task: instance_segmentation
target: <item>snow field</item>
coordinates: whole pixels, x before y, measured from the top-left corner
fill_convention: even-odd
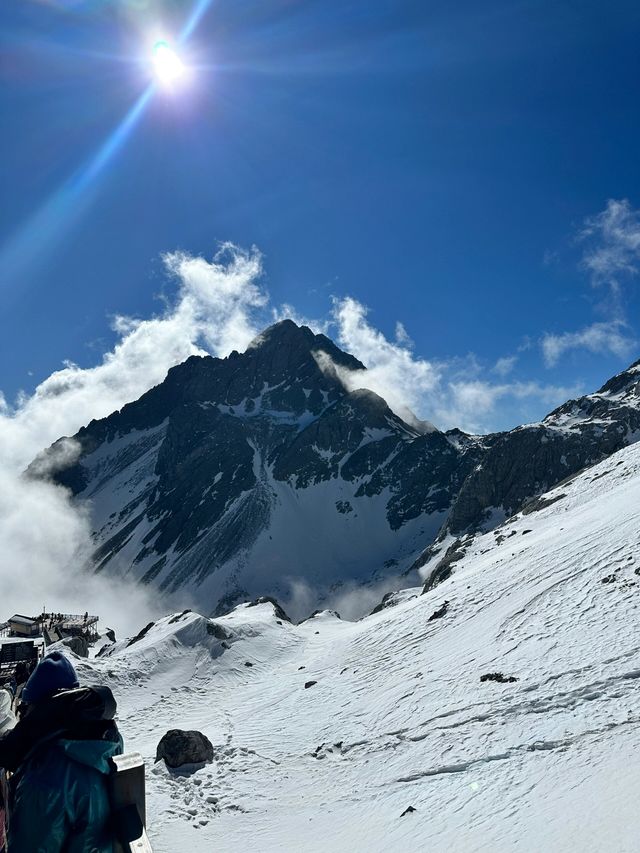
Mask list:
[[[325,612],[297,626],[278,619],[271,605],[242,606],[214,622],[230,635],[226,641],[213,634],[210,621],[194,613],[162,619],[138,643],[78,666],[83,679],[109,682],[119,702],[119,720],[128,748],[141,751],[148,763],[149,836],[157,853],[185,848],[195,851],[319,851],[600,851],[623,853],[639,849],[640,829],[636,800],[640,777],[640,636],[637,628],[640,579],[640,446],[635,444],[551,491],[547,508],[510,519],[493,532],[475,538],[447,581],[425,595],[402,594],[397,605],[353,624]],[[156,745],[167,729],[180,728],[202,730],[216,747],[213,764],[178,774],[153,763]],[[517,679],[514,683],[480,682],[480,676],[495,671]],[[447,601],[443,617],[430,619]]]

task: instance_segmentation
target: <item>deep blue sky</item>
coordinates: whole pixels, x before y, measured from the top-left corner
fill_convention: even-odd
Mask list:
[[[400,319],[424,358],[451,358],[473,352],[488,366],[530,340],[535,344],[520,356],[516,376],[548,383],[595,386],[632,359],[577,350],[566,354],[553,368],[545,368],[536,342],[544,332],[565,333],[609,318],[580,263],[581,247],[574,240],[586,217],[599,213],[611,197],[640,205],[638,82],[640,78],[640,5],[631,1],[407,0],[213,0],[184,49],[200,68],[188,92],[155,96],[135,129],[102,172],[29,232],[31,218],[102,145],[147,85],[134,58],[145,49],[143,34],[161,20],[176,34],[193,9],[193,2],[65,0],[49,3],[21,0],[0,9],[0,178],[1,182],[0,243],[13,249],[0,275],[0,387],[8,396],[41,380],[66,358],[91,365],[111,340],[107,316],[116,312],[145,316],[159,309],[157,294],[165,288],[158,256],[176,248],[212,256],[217,240],[257,246],[265,253],[266,283],[275,303],[289,302],[309,317],[327,314],[330,294],[351,295],[371,307],[370,320],[389,336]],[[630,281],[621,299],[625,316],[634,327],[639,289]],[[51,241],[41,230],[56,221]]]

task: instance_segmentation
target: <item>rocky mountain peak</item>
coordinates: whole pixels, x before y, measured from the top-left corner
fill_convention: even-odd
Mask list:
[[[364,388],[348,391],[341,380],[341,371],[364,372],[364,365],[323,335],[284,319],[257,336],[244,353],[233,352],[226,358],[194,356],[169,371],[165,381],[109,417],[89,424],[74,437],[78,454],[54,475],[89,507],[96,546],[92,562],[97,571],[127,570],[141,582],[171,593],[187,587],[207,596],[213,610],[252,596],[287,593],[291,578],[300,577],[324,595],[341,583],[370,580],[382,573],[408,569],[439,534],[459,537],[480,528],[487,529],[528,506],[527,502],[586,467],[640,438],[640,361],[610,380],[600,391],[566,403],[539,423],[488,436],[469,436],[457,429],[442,433],[430,425],[398,417],[378,394]]]
[[[185,400],[202,403],[212,403],[233,409],[240,407],[244,413],[263,411],[281,411],[299,415],[306,411],[316,414],[344,393],[344,389],[334,370],[325,368],[335,365],[353,371],[366,369],[357,359],[341,350],[324,335],[316,335],[307,326],[300,326],[287,319],[272,325],[254,339],[244,353],[233,352],[225,359],[205,358],[192,358],[171,370],[167,378],[168,383],[178,387]],[[326,363],[321,363],[320,353]]]
[[[640,398],[640,359],[625,370],[610,379],[599,389],[598,394],[618,394],[622,393],[631,395]]]
[[[324,352],[337,365],[352,370],[364,370],[365,366],[353,356],[343,351],[324,335],[315,333],[307,326],[300,326],[290,319],[285,319],[272,325],[259,334],[249,345],[244,357],[255,357],[264,362],[275,359],[278,364],[285,364],[290,368],[313,357],[315,353]]]

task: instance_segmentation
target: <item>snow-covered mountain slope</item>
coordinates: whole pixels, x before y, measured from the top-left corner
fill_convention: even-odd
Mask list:
[[[424,596],[416,589],[391,598],[395,604],[352,624],[324,612],[297,626],[285,621],[269,603],[241,607],[213,622],[190,612],[165,618],[130,646],[90,662],[77,662],[83,679],[103,680],[112,686],[120,705],[120,723],[129,748],[141,750],[152,767],[156,745],[166,730],[177,727],[201,729],[215,745],[215,762],[182,776],[158,764],[148,774],[149,831],[155,851],[285,851],[371,853],[386,851],[590,851],[625,853],[639,849],[640,825],[636,801],[640,777],[640,640],[638,629],[640,555],[640,444],[622,450],[546,495],[532,512],[517,515],[492,532],[473,537],[449,578]],[[480,680],[483,675],[497,673],[515,681]]]
[[[497,434],[486,438],[487,451],[479,465],[472,469],[455,500],[447,521],[446,530],[455,534],[490,527],[521,509],[527,500],[546,491],[565,478],[640,439],[640,360],[611,379],[597,392],[568,402],[552,412],[540,422],[523,426],[506,433]]]
[[[347,392],[337,377],[336,368],[364,373],[364,367],[326,338],[288,320],[269,328],[242,355],[235,352],[225,359],[193,357],[169,371],[166,381],[110,417],[91,423],[74,437],[78,458],[57,474],[58,482],[68,486],[90,509],[95,541],[95,570],[128,575],[163,592],[206,602],[207,612],[224,611],[244,599],[270,593],[289,600],[302,583],[318,602],[344,584],[367,582],[405,570],[434,539],[460,486],[482,451],[482,441],[464,441],[436,430],[407,424],[378,396],[367,389]]]

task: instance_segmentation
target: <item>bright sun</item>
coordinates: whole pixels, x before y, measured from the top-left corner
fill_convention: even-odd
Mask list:
[[[184,76],[186,69],[181,59],[172,47],[164,40],[160,40],[155,43],[153,47],[153,62],[155,74],[159,82],[164,85],[169,86],[177,82]]]

